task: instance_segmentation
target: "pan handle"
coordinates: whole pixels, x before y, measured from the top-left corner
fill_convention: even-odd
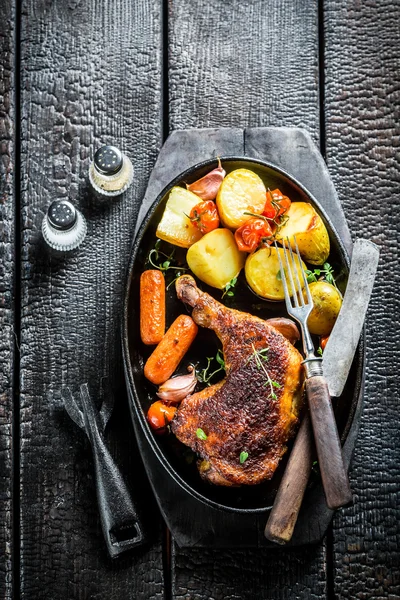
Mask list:
[[[130,494],[118,468],[114,461],[99,432],[92,432],[92,445],[96,475],[96,490],[103,532],[109,554],[113,559],[121,553],[146,542],[145,534],[136,509],[131,498]]]

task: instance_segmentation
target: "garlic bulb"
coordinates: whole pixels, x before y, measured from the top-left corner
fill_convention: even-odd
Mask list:
[[[214,200],[216,197],[220,186],[226,174],[225,170],[222,168],[220,160],[218,158],[218,167],[203,177],[191,184],[187,185],[187,189],[195,194],[204,200]]]
[[[189,373],[186,375],[174,377],[170,379],[161,385],[158,390],[157,395],[162,401],[168,404],[177,404],[193,391],[197,383],[196,373],[194,368],[191,364],[188,368]]]

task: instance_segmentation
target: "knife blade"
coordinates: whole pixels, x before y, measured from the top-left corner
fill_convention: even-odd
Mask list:
[[[379,248],[371,242],[363,239],[357,239],[354,245],[349,276],[341,310],[323,354],[323,368],[331,396],[340,396],[346,382],[359,340],[372,291],[379,259]],[[314,444],[313,443],[309,413],[303,419],[265,529],[265,537],[271,541],[281,544],[289,542],[292,536],[307,485],[311,470]]]
[[[379,249],[374,243],[363,239],[357,239],[354,245],[352,259],[348,281],[341,309],[325,348],[323,355],[323,371],[328,384],[331,397],[339,397],[343,391],[360,337],[373,287],[379,259]]]

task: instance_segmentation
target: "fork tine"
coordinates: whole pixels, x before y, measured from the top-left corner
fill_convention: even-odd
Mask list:
[[[289,257],[288,259],[289,253],[284,240],[281,241],[283,241],[283,245],[285,260],[289,276],[291,288],[292,290],[292,296],[296,308],[299,308],[299,302],[297,296],[296,289],[292,273],[292,267],[289,263]],[[287,240],[288,242],[288,237]],[[289,246],[289,241],[288,244]]]
[[[289,238],[287,238],[291,260],[291,262],[295,276],[295,277],[297,284],[297,288],[294,292],[298,297],[301,308],[305,303],[304,298],[302,292],[302,288],[299,277],[298,270],[294,256],[292,248],[289,242]],[[302,271],[301,263],[301,259],[299,255],[297,255],[298,263]]]
[[[304,287],[306,291],[308,301],[308,305],[312,303],[312,298],[310,293],[309,286],[305,272],[303,268],[301,268],[302,275],[304,284]],[[299,249],[297,243],[296,237],[294,235],[294,239],[296,247],[296,252],[301,266],[301,261]]]
[[[284,290],[286,307],[289,313],[292,308],[292,305],[290,299],[290,295],[288,289],[285,272],[279,251],[276,241],[274,243],[276,250],[279,262],[280,268],[281,278]]]

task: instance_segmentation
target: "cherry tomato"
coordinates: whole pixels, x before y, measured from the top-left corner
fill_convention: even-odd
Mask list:
[[[327,336],[321,336],[320,339],[320,346],[322,350],[322,352],[325,348],[329,338],[329,335],[325,335]]]
[[[267,218],[273,220],[282,215],[288,210],[291,204],[291,200],[286,196],[281,193],[279,189],[276,189],[272,191],[268,190],[266,196],[267,198],[263,213]]]
[[[273,233],[271,226],[268,222],[260,218],[251,218],[235,231],[235,238],[239,251],[251,252],[255,250],[265,238],[265,243],[270,243],[273,241],[266,239],[271,237]]]
[[[209,233],[211,231],[219,227],[220,221],[216,205],[212,200],[201,202],[193,207],[190,213],[190,219],[194,224],[201,232],[203,234]]]
[[[167,425],[172,420],[174,416],[176,411],[176,407],[168,406],[164,405],[161,401],[155,401],[150,407],[147,413],[147,419],[149,423],[151,428],[158,433],[162,434],[166,432]]]

